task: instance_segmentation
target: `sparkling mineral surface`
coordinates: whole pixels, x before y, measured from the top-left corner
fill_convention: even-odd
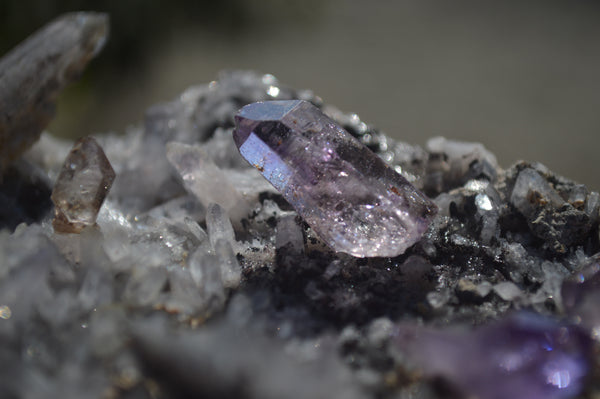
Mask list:
[[[259,102],[247,105],[235,116],[236,127],[234,139],[242,156],[262,173],[283,195],[299,214],[332,249],[359,257],[393,257],[403,253],[420,239],[436,212],[436,206],[403,177],[397,173],[382,160],[311,103],[300,100]]]
[[[104,152],[96,140],[90,137],[85,137],[76,142],[67,157],[55,184],[51,197],[55,207],[55,216],[53,222],[53,226],[56,232],[69,233],[78,233],[84,228],[95,224],[98,213],[116,175]]]

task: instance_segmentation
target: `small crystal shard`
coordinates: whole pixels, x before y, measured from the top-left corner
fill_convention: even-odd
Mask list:
[[[367,148],[309,102],[299,100],[258,102],[250,104],[241,109],[235,117],[236,125],[234,139],[242,155],[249,163],[257,168],[269,182],[273,184],[311,227],[332,249],[359,257],[392,257],[403,253],[420,239],[436,212],[436,207],[430,200]]]
[[[516,181],[510,197],[510,201],[525,217],[530,218],[535,214],[537,209],[547,205],[554,208],[558,208],[565,202],[560,196],[539,173],[529,167],[520,172]]]
[[[55,214],[53,225],[56,232],[67,233],[78,233],[86,227],[94,225],[101,206],[115,178],[115,172],[99,144],[92,137],[85,137],[76,142],[67,157],[55,184],[51,197],[55,207]]]
[[[220,266],[223,285],[227,288],[234,288],[238,286],[241,278],[241,269],[237,260],[234,248],[237,244],[235,238],[234,230],[230,220],[224,209],[217,204],[213,204],[208,205],[206,220],[210,244],[216,256]]]

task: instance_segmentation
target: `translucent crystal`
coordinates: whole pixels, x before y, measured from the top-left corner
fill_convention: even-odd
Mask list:
[[[242,155],[269,180],[312,228],[332,249],[359,257],[397,256],[418,241],[427,228],[436,211],[436,206],[405,179],[391,168],[381,159],[313,105],[307,101],[295,100],[291,101],[274,101],[253,103],[242,108],[235,117],[236,127],[233,137]]]
[[[66,14],[49,23],[0,59],[0,102],[2,109],[0,116],[0,171],[19,156],[38,139],[42,131],[54,116],[56,107],[56,99],[61,90],[79,77],[88,63],[102,48],[108,35],[108,18],[107,14],[88,12]]]
[[[530,217],[535,214],[536,209],[548,204],[553,207],[558,208],[565,202],[559,195],[537,171],[528,168],[520,172],[514,186],[510,199],[511,203],[526,217]]]
[[[522,296],[522,292],[513,282],[506,281],[495,285],[493,288],[494,292],[502,299],[506,301],[511,301],[516,299]]]
[[[192,314],[200,312],[205,308],[205,304],[202,292],[192,277],[189,270],[176,268],[170,271],[168,281],[170,292],[166,298],[165,309],[170,312],[185,314]]]
[[[241,268],[231,244],[224,240],[219,240],[214,247],[215,253],[219,262],[221,277],[224,287],[233,289],[239,286],[241,279]]]
[[[167,273],[164,268],[156,267],[145,267],[135,269],[130,278],[125,288],[124,297],[130,304],[141,306],[148,306],[154,303],[157,299],[161,290],[165,285],[167,281]]]
[[[56,232],[69,233],[78,233],[87,226],[94,225],[101,206],[115,178],[115,172],[98,143],[92,137],[85,137],[76,142],[67,157],[55,184],[51,197],[55,207],[55,214],[53,225]]]
[[[191,275],[197,291],[201,293],[202,297],[202,302],[206,306],[204,310],[213,311],[218,310],[224,305],[227,296],[225,290],[223,279],[223,273],[221,268],[219,259],[213,254],[202,250],[198,250],[191,256],[189,264]]]
[[[172,142],[167,145],[167,157],[171,163],[178,171],[187,189],[198,198],[198,199],[206,208],[211,203],[217,203],[229,212],[233,212],[238,217],[244,216],[247,211],[247,205],[239,193],[229,180],[226,175],[213,161],[207,152],[200,147],[179,143]]]
[[[210,204],[207,210],[207,215],[206,220],[210,244],[214,252],[221,271],[221,277],[223,284],[226,288],[234,288],[238,286],[241,278],[241,269],[234,250],[237,245],[235,238],[235,234],[230,220],[224,209],[217,204]]]
[[[514,315],[471,332],[456,333],[411,326],[400,326],[397,333],[396,345],[423,369],[425,376],[443,376],[463,391],[481,399],[565,399],[573,397],[581,391],[590,366],[591,340],[579,327],[558,324],[552,320],[528,313]]]

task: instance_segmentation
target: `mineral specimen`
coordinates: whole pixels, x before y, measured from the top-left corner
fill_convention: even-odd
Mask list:
[[[236,116],[236,127],[234,139],[242,156],[262,173],[283,195],[310,226],[332,249],[359,257],[393,257],[403,253],[420,239],[436,212],[436,206],[405,179],[311,103],[299,100],[259,102],[251,104],[241,109]]]
[[[55,112],[55,102],[60,91],[79,76],[89,61],[98,53],[105,43],[108,32],[108,15],[99,13],[82,12],[78,13],[65,14],[41,29],[0,59],[0,103],[2,107],[0,114],[0,172],[13,160],[17,158],[38,139],[40,134],[53,117]]]
[[[98,143],[92,137],[85,137],[76,142],[67,157],[55,184],[51,197],[55,207],[55,214],[53,225],[56,232],[67,233],[78,233],[84,228],[95,224],[98,213],[115,177],[115,172]]]
[[[45,133],[23,157],[7,168],[0,198],[9,230],[0,230],[0,398],[58,397],[68,399],[115,397],[148,399],[199,397],[373,399],[521,398],[578,399],[598,397],[600,390],[598,344],[600,316],[598,309],[600,195],[537,164],[522,162],[503,170],[483,145],[436,138],[424,148],[393,140],[352,114],[346,114],[305,91],[282,87],[273,76],[234,70],[220,75],[216,82],[190,88],[170,102],[152,107],[143,126],[133,127],[125,134],[106,134],[98,138],[118,175],[96,219],[99,229],[87,227],[78,234],[58,234],[48,227],[50,181],[57,178],[72,144]],[[275,98],[280,100],[307,99],[409,181],[432,196],[439,210],[421,239],[405,255],[392,258],[357,258],[330,251],[277,190],[239,154],[232,139],[235,112],[246,104]],[[374,175],[388,176],[388,169],[374,160],[374,169],[363,174],[370,187],[382,184]],[[348,155],[352,172],[367,159],[360,150]],[[309,162],[295,162],[304,174],[325,172]],[[511,309],[525,307],[531,312],[517,316],[506,315]],[[73,182],[68,191],[81,200],[80,188]],[[321,135],[306,133],[308,149]],[[238,206],[228,195],[241,196],[247,204]],[[348,176],[335,176],[330,185],[334,187]],[[103,168],[83,168],[95,177]],[[311,155],[303,147],[293,155]],[[272,126],[288,129],[273,119]]]
[[[577,326],[562,325],[534,314],[520,313],[469,333],[458,334],[413,327],[400,326],[397,331],[396,343],[418,363],[428,376],[442,376],[458,386],[460,390],[482,399],[552,399],[569,398],[581,392],[590,364],[591,339]]]

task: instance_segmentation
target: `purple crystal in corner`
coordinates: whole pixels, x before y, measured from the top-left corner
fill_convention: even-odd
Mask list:
[[[422,368],[424,374],[431,377],[440,375],[466,393],[482,399],[565,399],[574,397],[582,391],[591,363],[592,341],[584,331],[576,326],[563,325],[536,314],[521,313],[473,331],[460,334],[414,326],[400,325],[394,342],[397,347]]]
[[[261,172],[296,210],[322,240],[335,250],[359,257],[392,257],[403,253],[420,239],[437,210],[433,202],[392,169],[380,158],[309,102],[297,100],[259,102],[250,104],[242,108],[235,117],[236,125],[234,140],[244,158]]]

